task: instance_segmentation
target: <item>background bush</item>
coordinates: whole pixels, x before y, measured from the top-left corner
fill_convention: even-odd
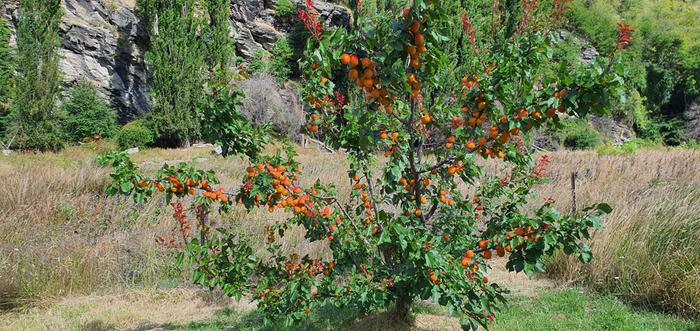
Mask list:
[[[271,54],[263,48],[257,48],[252,51],[252,58],[249,63],[247,67],[248,71],[253,75],[266,74],[270,74],[270,62]]]
[[[252,51],[252,58],[248,66],[249,72],[254,75],[273,75],[279,82],[283,82],[289,79],[293,71],[293,60],[295,56],[294,51],[290,45],[288,38],[284,36],[278,39],[270,52],[262,48],[259,48]]]
[[[292,72],[292,60],[294,53],[287,38],[283,36],[276,41],[272,50],[271,51],[270,69],[272,74],[280,81],[286,81],[290,76]]]
[[[245,93],[246,97],[242,109],[242,114],[256,125],[270,124],[273,130],[282,135],[294,141],[300,141],[300,128],[305,124],[305,115],[301,107],[296,93],[290,90],[283,90],[279,88],[274,77],[268,74],[263,74],[254,76],[247,80],[241,82],[240,87]]]
[[[586,119],[571,119],[563,122],[563,127],[559,132],[561,144],[566,147],[572,149],[588,149],[596,147],[601,141],[600,133],[594,129]]]
[[[116,138],[118,146],[122,149],[137,147],[144,147],[153,143],[155,138],[154,133],[140,120],[135,120],[128,123],[121,128],[117,133]]]
[[[285,16],[295,14],[296,10],[296,5],[290,0],[277,0],[275,10],[275,14],[278,16]]]
[[[65,118],[63,121],[64,131],[69,141],[75,142],[87,137],[98,135],[102,137],[109,137],[113,135],[117,128],[117,114],[110,106],[108,102],[101,97],[95,87],[89,82],[82,81],[70,89],[68,97],[63,106],[63,111]]]

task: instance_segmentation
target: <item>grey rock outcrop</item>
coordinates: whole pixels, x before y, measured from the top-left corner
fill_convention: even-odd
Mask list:
[[[277,15],[277,0],[232,0],[232,31],[238,53],[245,58],[251,58],[253,50],[261,48],[270,50],[278,38],[293,31],[298,21],[295,14],[287,15]],[[314,7],[319,13],[322,20],[326,25],[339,26],[350,26],[352,19],[351,10],[341,6],[315,0]],[[289,0],[298,8],[303,8],[305,2],[298,0]]]
[[[632,120],[624,118],[623,116],[603,116],[591,115],[591,123],[594,129],[595,129],[605,136],[613,145],[620,145],[636,137],[636,135],[632,127],[633,123]]]
[[[121,121],[127,121],[140,115],[149,108],[148,86],[146,82],[147,68],[144,58],[146,49],[147,35],[146,27],[140,21],[135,11],[137,0],[62,0],[64,11],[60,27],[60,35],[64,38],[59,52],[62,58],[60,64],[64,79],[63,84],[64,90],[74,85],[77,81],[83,79],[93,83],[104,96],[109,99],[119,114]],[[276,13],[277,0],[231,0],[232,15],[231,20],[231,34],[235,40],[237,52],[245,58],[251,58],[253,49],[260,48],[271,49],[278,38],[284,34],[292,31],[297,23],[296,14],[281,16]],[[343,7],[315,0],[315,7],[319,12],[323,21],[328,25],[349,26],[351,21],[351,11]],[[18,13],[17,0],[3,0],[0,6],[0,14],[9,20],[13,32],[17,21]],[[296,6],[303,6],[303,0],[291,0]],[[10,44],[15,46],[14,32]]]
[[[686,139],[693,139],[700,140],[700,98],[699,98],[692,101],[686,108],[684,115],[686,121],[685,126],[685,130],[684,134]]]
[[[148,109],[148,95],[146,81],[146,67],[143,57],[145,50],[146,33],[135,12],[136,0],[63,0],[64,11],[59,32],[63,39],[59,52],[61,56],[60,67],[63,73],[63,86],[65,90],[80,80],[86,80],[96,86],[102,95],[109,99],[118,112],[121,120],[125,121],[134,118]],[[13,31],[18,17],[18,8],[17,1],[7,0],[1,5],[0,12],[9,21]],[[15,44],[12,38],[11,45]]]
[[[83,0],[64,0],[65,10],[61,25],[61,32],[63,36],[63,43],[60,51],[62,58],[60,65],[64,75],[64,87],[72,86],[81,79],[91,82],[107,97],[118,110],[122,121],[136,117],[148,109],[148,92],[146,82],[146,67],[143,57],[146,46],[145,29],[135,14],[136,0],[115,0],[105,1]]]

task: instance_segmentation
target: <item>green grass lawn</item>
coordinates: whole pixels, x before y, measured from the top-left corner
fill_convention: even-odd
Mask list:
[[[614,298],[569,289],[565,290],[542,292],[535,297],[511,296],[509,304],[497,318],[491,327],[492,330],[570,330],[574,331],[597,330],[672,330],[700,331],[700,323],[662,314],[632,309]],[[328,309],[321,311],[310,320],[295,328],[286,328],[282,325],[274,325],[262,328],[262,317],[256,312],[239,313],[226,309],[221,311],[210,320],[182,325],[162,325],[164,329],[181,330],[331,330],[345,329],[354,330],[369,329],[355,321],[355,315],[352,311]],[[447,316],[443,309],[430,306],[418,307],[418,321],[427,319],[431,330],[452,330],[458,327],[456,320]],[[420,330],[426,323],[417,323]],[[392,329],[379,326],[379,329]],[[376,327],[376,321],[372,325]]]

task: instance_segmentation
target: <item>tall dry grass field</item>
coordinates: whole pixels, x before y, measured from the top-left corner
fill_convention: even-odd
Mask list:
[[[126,198],[105,196],[104,189],[110,183],[109,170],[98,167],[95,162],[96,157],[104,148],[93,150],[83,147],[75,147],[58,154],[16,154],[0,158],[0,180],[4,184],[0,194],[0,309],[12,308],[39,299],[134,286],[173,286],[187,280],[189,273],[181,270],[170,253],[155,243],[156,236],[175,238],[172,210],[162,198],[153,199],[145,205],[136,205]],[[171,150],[154,149],[135,154],[134,159],[147,173],[156,171],[163,163],[194,162],[201,168],[215,170],[225,187],[238,187],[245,170],[245,164],[239,159],[228,160],[209,155],[209,149]],[[349,194],[349,185],[342,171],[345,167],[344,158],[314,150],[299,150],[305,184],[310,186],[317,177],[339,184],[341,193]],[[264,229],[268,221],[285,217],[282,213],[269,214],[265,211],[257,210],[250,213],[237,209],[227,215],[212,215],[211,220],[218,226],[228,226],[237,229],[257,243],[261,252],[264,241]],[[306,243],[300,230],[292,230],[283,244],[286,249],[300,254],[321,255],[328,254],[327,247]]]
[[[102,192],[109,182],[108,171],[95,165],[95,157],[103,148],[75,147],[59,154],[16,154],[0,158],[0,179],[4,186],[0,193],[0,308],[13,307],[35,299],[131,287],[171,286],[186,282],[188,273],[174,263],[174,258],[154,241],[155,236],[174,237],[171,210],[162,199],[155,199],[139,207],[124,198],[109,198]],[[700,303],[700,152],[687,150],[655,150],[620,156],[606,156],[591,152],[559,152],[551,154],[550,181],[539,188],[539,199],[549,196],[556,198],[562,211],[571,208],[570,172],[579,171],[577,197],[579,206],[605,201],[616,209],[606,220],[606,228],[597,232],[591,244],[595,255],[594,262],[585,266],[563,256],[553,257],[549,264],[550,275],[563,280],[582,283],[642,304],[651,304],[697,316]],[[196,162],[200,168],[216,170],[225,187],[238,187],[245,168],[244,161],[211,156],[208,149],[171,150],[152,149],[140,152],[133,157],[146,171],[155,171],[164,162]],[[303,184],[310,185],[316,178],[337,184],[341,195],[349,198],[350,186],[345,171],[347,166],[344,156],[299,148]],[[250,213],[237,209],[230,214],[212,216],[216,226],[231,226],[258,243],[264,242],[264,228],[271,221],[286,217],[281,211],[271,214],[261,210]],[[326,246],[304,242],[302,231],[294,230],[283,243],[288,251],[319,256],[328,255]]]
[[[700,150],[642,150],[632,155],[608,156],[590,152],[568,152],[552,154],[553,163],[550,169],[550,182],[537,189],[542,196],[551,196],[557,199],[560,210],[570,210],[572,204],[571,173],[578,172],[576,193],[579,207],[598,202],[608,202],[614,209],[613,213],[605,218],[605,228],[596,232],[591,242],[594,259],[590,264],[584,265],[565,255],[555,256],[548,264],[548,272],[556,278],[587,285],[597,290],[621,297],[633,303],[675,312],[690,317],[700,318]]]

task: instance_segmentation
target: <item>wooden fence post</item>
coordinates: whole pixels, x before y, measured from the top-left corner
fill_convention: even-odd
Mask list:
[[[577,170],[571,173],[571,181],[572,201],[572,206],[571,213],[572,215],[576,215],[577,211],[577,207],[576,188],[576,181],[578,174]]]

